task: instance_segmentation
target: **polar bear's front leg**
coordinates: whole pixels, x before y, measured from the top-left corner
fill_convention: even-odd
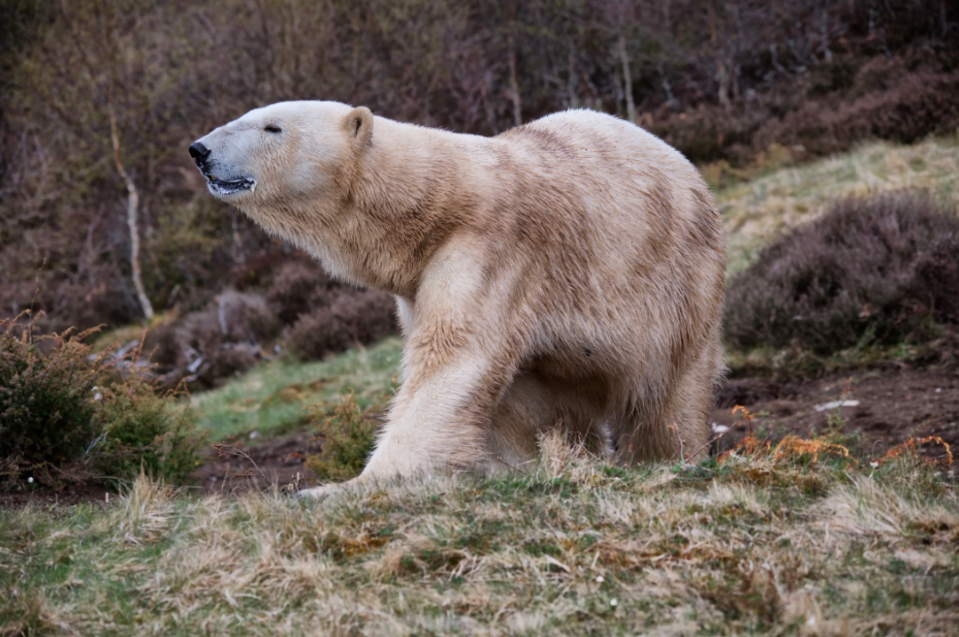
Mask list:
[[[489,426],[494,409],[516,372],[521,351],[519,331],[509,320],[508,290],[511,286],[488,260],[490,256],[467,237],[449,243],[437,252],[425,268],[415,298],[401,303],[405,338],[403,383],[394,400],[388,419],[374,451],[358,481],[386,479],[445,468],[470,468],[484,463],[489,455]]]
[[[360,481],[405,476],[440,468],[462,469],[480,465],[486,461],[489,450],[488,439],[490,418],[503,389],[514,373],[509,364],[504,365],[502,357],[477,352],[472,348],[463,348],[441,366],[430,365],[425,361],[410,361],[407,380],[398,392],[385,427],[374,452],[360,477]]]
[[[417,339],[412,339],[407,348],[407,379],[397,394],[375,449],[361,475],[345,485],[358,485],[426,473],[439,469],[464,469],[487,465],[490,454],[490,421],[497,404],[515,374],[513,359],[498,348],[496,355],[467,346],[452,349],[440,365],[434,349],[417,347]],[[342,484],[329,484],[299,492],[298,497],[324,497],[346,486]]]

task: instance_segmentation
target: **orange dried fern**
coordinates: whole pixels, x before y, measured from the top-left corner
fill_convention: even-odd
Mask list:
[[[741,414],[742,418],[735,426],[745,424],[747,429],[747,436],[734,448],[724,453],[717,460],[723,463],[730,455],[754,456],[760,453],[771,454],[774,461],[779,461],[802,456],[812,456],[813,461],[818,461],[822,454],[831,454],[856,463],[845,446],[816,439],[805,439],[792,435],[786,436],[773,449],[769,441],[759,440],[754,436],[752,424],[755,416],[745,408],[737,405],[733,410],[733,414]]]
[[[950,445],[938,436],[928,436],[923,438],[914,438],[907,441],[890,449],[880,458],[870,463],[873,467],[877,468],[886,462],[897,458],[906,452],[912,453],[914,457],[925,463],[939,464],[944,468],[953,466],[953,456]],[[917,448],[921,444],[937,443],[945,449],[945,456],[941,458],[925,458],[919,455]]]
[[[815,463],[822,454],[832,454],[850,461],[856,463],[845,446],[816,439],[803,439],[790,434],[782,439],[773,452],[773,459],[778,460],[807,455],[811,455]]]
[[[736,422],[730,429],[731,430],[742,425],[746,426],[747,434],[745,438],[735,447],[725,452],[718,457],[717,461],[721,463],[728,459],[731,455],[737,455],[739,451],[744,455],[754,455],[760,451],[769,451],[771,444],[767,441],[763,441],[755,438],[753,431],[753,421],[756,416],[742,406],[737,404],[732,411],[733,415],[742,414],[742,419]]]

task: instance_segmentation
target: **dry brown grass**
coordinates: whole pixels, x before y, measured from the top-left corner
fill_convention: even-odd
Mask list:
[[[951,634],[959,616],[959,508],[954,475],[901,454],[876,468],[833,460],[835,453],[812,453],[798,443],[695,465],[647,465],[631,470],[605,465],[546,437],[539,466],[528,475],[511,474],[492,479],[454,476],[336,492],[325,500],[302,503],[274,493],[196,499],[141,478],[121,501],[108,505],[44,511],[32,508],[0,514],[0,634],[446,635],[635,634]]]

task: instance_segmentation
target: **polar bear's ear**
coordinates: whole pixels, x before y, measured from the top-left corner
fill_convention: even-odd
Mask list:
[[[347,116],[345,120],[345,127],[350,138],[354,148],[360,149],[366,147],[369,143],[372,136],[373,128],[373,116],[370,110],[366,107],[361,106],[353,109]]]

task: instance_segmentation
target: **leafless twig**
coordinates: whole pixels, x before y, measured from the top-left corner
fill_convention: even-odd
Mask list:
[[[232,444],[216,443],[211,446],[218,452],[218,458],[231,457],[237,457],[248,461],[253,467],[253,471],[242,472],[233,474],[231,477],[259,477],[268,479],[252,458],[248,452],[243,450],[235,439],[230,438]]]

